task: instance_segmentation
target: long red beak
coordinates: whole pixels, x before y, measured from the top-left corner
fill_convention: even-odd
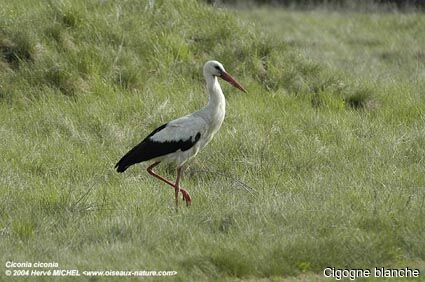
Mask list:
[[[221,78],[228,82],[235,87],[246,93],[248,93],[247,92],[241,84],[235,80],[232,76],[225,72],[222,73]]]

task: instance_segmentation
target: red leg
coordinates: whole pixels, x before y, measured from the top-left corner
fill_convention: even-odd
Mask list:
[[[147,168],[147,172],[151,175],[163,181],[174,188],[175,186],[175,184],[161,176],[155,173],[152,169],[157,166],[160,162],[156,162],[154,163],[150,166]]]
[[[153,171],[153,168],[157,166],[160,162],[156,162],[147,168],[147,172],[151,175],[161,180],[171,186],[176,190],[176,195],[178,195],[179,190],[183,194],[183,198],[186,202],[187,205],[190,205],[191,201],[191,198],[188,192],[185,190],[179,187],[179,185],[177,182],[178,181],[180,180],[180,171],[178,168],[177,174],[177,178],[176,184],[175,184],[163,177],[159,175]],[[176,206],[177,204],[177,196],[176,197]]]
[[[183,167],[178,167],[177,170],[176,188],[177,188],[181,191],[183,195],[183,199],[186,201],[186,205],[189,206],[191,203],[191,198],[188,192],[180,187],[180,180],[181,176],[183,173]]]

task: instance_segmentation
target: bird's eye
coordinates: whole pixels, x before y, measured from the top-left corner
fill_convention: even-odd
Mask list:
[[[216,65],[216,66],[213,67],[218,71],[220,77],[223,73],[223,69],[222,71],[221,67]]]

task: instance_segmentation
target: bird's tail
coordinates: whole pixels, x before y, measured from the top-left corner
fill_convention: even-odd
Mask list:
[[[151,159],[150,154],[146,154],[150,151],[146,149],[145,139],[144,141],[134,147],[123,156],[118,162],[115,166],[116,170],[121,173],[128,169],[131,166],[138,163]]]
[[[114,168],[118,171],[116,172],[123,173],[126,169],[127,171],[127,168],[131,165],[128,165],[125,159],[125,157],[123,157],[115,166]]]

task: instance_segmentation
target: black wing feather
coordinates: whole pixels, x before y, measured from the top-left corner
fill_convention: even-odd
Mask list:
[[[172,153],[178,150],[186,151],[192,147],[197,143],[201,136],[202,135],[198,132],[193,140],[192,136],[186,140],[160,142],[154,141],[150,139],[151,136],[165,128],[168,124],[165,124],[154,130],[151,134],[150,134],[140,143],[133,148],[126,154],[125,154],[115,166],[116,170],[119,172],[123,172],[129,167],[134,164],[149,160],[155,158]]]

